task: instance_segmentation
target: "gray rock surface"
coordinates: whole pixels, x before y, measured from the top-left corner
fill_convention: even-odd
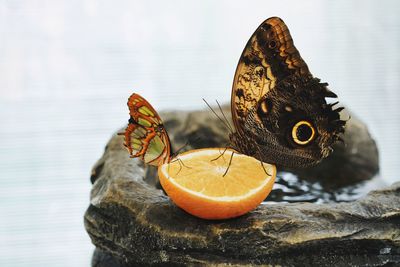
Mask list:
[[[310,203],[282,203],[262,205],[252,212],[236,219],[221,221],[208,221],[199,219],[189,215],[171,203],[168,197],[158,188],[154,167],[145,168],[138,159],[130,159],[122,144],[122,136],[113,136],[106,148],[104,155],[94,167],[91,179],[93,183],[90,205],[85,215],[85,227],[97,249],[93,259],[93,266],[100,267],[106,261],[116,266],[171,265],[203,264],[266,265],[301,266],[358,266],[362,265],[381,266],[388,264],[400,264],[400,182],[385,189],[371,192],[365,197],[356,201],[345,203],[316,204]],[[223,126],[212,119],[210,113],[206,116],[201,113],[172,113],[162,116],[176,146],[182,145],[189,139],[193,144],[186,149],[193,147],[221,146],[226,140],[227,132],[222,133]],[[363,179],[369,179],[373,171],[365,171]],[[338,156],[343,165],[350,159]],[[354,150],[349,156],[361,153]],[[354,170],[346,170],[350,176]],[[200,141],[193,142],[198,136]]]

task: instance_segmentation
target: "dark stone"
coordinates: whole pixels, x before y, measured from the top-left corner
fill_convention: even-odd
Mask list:
[[[110,253],[97,248],[96,248],[93,254],[91,266],[92,264],[92,267],[123,267],[127,266],[122,261],[115,257]]]
[[[356,201],[341,203],[316,204],[312,203],[282,203],[261,205],[251,213],[235,219],[220,221],[208,221],[195,218],[175,206],[158,186],[155,167],[145,167],[139,159],[130,159],[122,143],[122,137],[115,135],[110,141],[103,156],[96,164],[91,179],[93,183],[90,205],[85,215],[85,227],[97,249],[93,257],[92,266],[121,266],[166,265],[179,266],[209,264],[306,266],[388,266],[388,264],[400,264],[400,182],[385,189],[371,192],[366,196]],[[185,150],[197,147],[222,146],[227,141],[228,131],[211,115],[205,112],[181,113],[162,114],[163,118],[176,148],[190,141]],[[354,153],[343,152],[341,156],[335,155],[342,164],[347,164],[348,156],[355,158],[366,150],[359,150]],[[354,160],[356,168],[363,168],[362,161],[370,163],[374,160],[366,160],[363,154],[363,160]],[[361,180],[371,178],[373,171],[369,170],[364,172]],[[356,171],[343,168],[349,176],[342,176],[349,180]],[[327,171],[334,171],[327,162]],[[354,146],[343,147],[343,151]]]

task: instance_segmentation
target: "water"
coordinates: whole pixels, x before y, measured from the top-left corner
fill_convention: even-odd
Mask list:
[[[265,203],[280,202],[294,203],[297,202],[308,202],[322,204],[320,203],[343,202],[353,201],[365,195],[373,189],[381,188],[384,184],[381,178],[377,176],[370,180],[338,188],[329,188],[325,185],[318,182],[308,182],[310,181],[299,179],[295,174],[284,172],[278,172],[276,181],[270,194],[265,201]]]

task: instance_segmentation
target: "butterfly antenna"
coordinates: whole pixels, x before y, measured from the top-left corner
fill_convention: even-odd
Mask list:
[[[203,100],[209,108],[214,114],[223,124],[229,131],[232,131],[229,125],[226,124],[226,123],[214,110],[204,98],[203,99]]]
[[[224,113],[222,109],[220,104],[219,103],[217,99],[216,102],[222,115],[223,115],[223,117],[225,120],[226,124],[229,128],[231,132],[232,134],[233,132],[233,130],[231,125]]]
[[[186,143],[179,148],[175,151],[173,152],[171,157],[175,157],[184,149],[189,145],[194,143],[201,139],[200,137],[196,137],[195,139],[191,140],[187,140]]]
[[[179,153],[180,152],[186,147],[188,146],[190,142],[188,141],[190,140],[186,141],[186,143],[175,151],[173,154],[175,155],[173,156],[177,156]]]

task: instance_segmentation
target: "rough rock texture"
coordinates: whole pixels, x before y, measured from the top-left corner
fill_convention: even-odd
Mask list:
[[[94,255],[92,265],[97,267],[110,266],[174,265],[201,264],[274,265],[279,264],[285,266],[357,266],[361,265],[382,266],[392,264],[400,264],[400,182],[385,189],[371,192],[365,197],[355,202],[323,204],[301,203],[290,204],[284,203],[260,205],[255,211],[236,219],[221,221],[205,221],[187,214],[170,202],[169,198],[158,187],[154,168],[145,168],[139,160],[129,158],[122,144],[122,137],[114,136],[107,146],[103,156],[94,167],[91,179],[93,183],[90,205],[85,215],[85,227],[97,249]],[[223,126],[212,119],[211,114],[197,113],[181,114],[179,119],[172,113],[163,116],[166,126],[178,147],[189,139],[192,147],[222,146],[228,133],[221,130]],[[356,143],[351,143],[352,153],[348,153],[349,144],[343,148],[343,156],[333,155],[342,166],[354,157],[353,168],[364,168],[363,164],[375,162],[374,156],[366,156],[363,146],[368,143],[376,149],[372,140],[360,142],[364,138],[354,138]],[[378,168],[376,163],[375,168],[364,171],[362,179],[368,179]],[[350,179],[358,170],[343,168],[346,173],[343,177]],[[335,165],[324,163],[328,172],[340,172]],[[359,130],[354,130],[358,134],[366,129],[360,126]],[[200,141],[194,141],[198,136]]]
[[[91,265],[94,267],[120,267],[127,266],[124,262],[116,257],[115,257],[110,253],[97,248],[96,248],[93,255]]]

